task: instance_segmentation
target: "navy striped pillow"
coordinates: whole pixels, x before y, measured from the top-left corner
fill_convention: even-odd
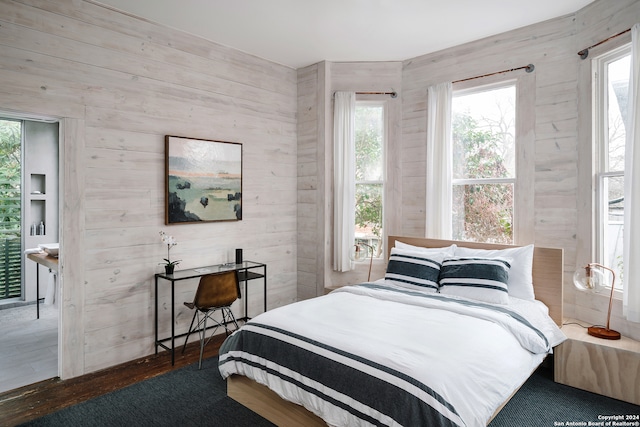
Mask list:
[[[445,254],[439,254],[425,255],[418,252],[401,250],[397,248],[392,248],[388,265],[385,275],[385,280],[401,286],[417,289],[425,291],[437,292],[438,288],[438,282],[442,260]]]
[[[459,296],[492,303],[508,304],[508,289],[507,285],[511,260],[507,258],[464,258],[458,257],[445,259],[442,264],[439,281],[440,291],[443,294]]]

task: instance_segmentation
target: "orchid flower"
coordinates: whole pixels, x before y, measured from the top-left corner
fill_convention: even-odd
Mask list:
[[[170,261],[170,250],[173,246],[177,245],[177,241],[174,237],[167,234],[163,231],[160,231],[160,234],[162,243],[166,244],[167,246],[167,258],[164,259],[165,263],[165,265],[172,265],[174,266],[179,264],[181,260],[174,261]]]

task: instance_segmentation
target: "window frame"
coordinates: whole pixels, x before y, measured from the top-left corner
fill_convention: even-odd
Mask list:
[[[535,73],[528,73],[523,70],[506,73],[457,82],[453,84],[453,97],[515,85],[515,171],[514,178],[456,179],[452,179],[452,190],[454,185],[469,184],[512,184],[514,188],[513,221],[513,236],[511,245],[521,245],[534,243],[534,202],[535,140],[534,134],[535,118]]]
[[[382,109],[382,157],[381,161],[382,165],[382,180],[366,180],[362,181],[354,180],[356,185],[378,184],[382,185],[381,191],[382,197],[382,213],[381,224],[382,230],[379,244],[382,249],[378,257],[374,256],[372,260],[384,260],[386,256],[386,240],[387,232],[386,209],[387,169],[388,137],[388,126],[389,111],[388,100],[362,99],[356,94],[356,109],[360,106],[380,106]],[[357,239],[354,228],[354,234],[353,239],[357,244]],[[354,211],[355,209],[355,199],[354,201]]]
[[[611,171],[608,164],[609,156],[608,95],[608,65],[613,62],[631,54],[632,47],[629,41],[606,51],[592,58],[591,63],[592,105],[592,140],[593,148],[592,161],[594,190],[593,195],[593,202],[595,213],[593,220],[594,229],[593,254],[596,262],[606,265],[605,254],[606,239],[605,230],[609,211],[607,207],[608,201],[608,194],[606,182],[609,178],[624,178],[624,170]],[[618,279],[615,293],[617,297],[622,297],[622,282]]]

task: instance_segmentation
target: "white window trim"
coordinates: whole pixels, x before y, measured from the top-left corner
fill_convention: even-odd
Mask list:
[[[631,43],[629,42],[595,57],[591,60],[592,98],[593,102],[592,115],[592,126],[593,144],[592,167],[594,171],[594,179],[595,189],[593,193],[593,205],[595,206],[593,254],[597,263],[604,263],[604,246],[605,242],[604,231],[604,225],[608,210],[605,201],[606,188],[604,182],[606,178],[619,177],[624,176],[624,171],[608,171],[607,161],[608,157],[608,122],[605,118],[606,109],[608,105],[608,86],[602,82],[608,81],[608,64],[626,55],[631,53]],[[622,299],[622,290],[614,289],[614,298]]]
[[[454,83],[453,88],[453,97],[514,85],[516,89],[516,128],[515,141],[516,145],[515,174],[513,178],[466,180],[452,180],[452,185],[458,185],[463,182],[471,184],[512,183],[514,187],[514,199],[513,214],[514,218],[513,231],[513,244],[520,245],[534,243],[534,228],[535,224],[534,207],[535,140],[534,136],[535,114],[535,73],[515,72],[504,74],[496,75]]]
[[[475,179],[453,179],[452,182],[453,185],[466,185],[487,184],[515,184],[517,180],[514,178],[477,178]]]
[[[388,232],[387,211],[386,201],[387,197],[387,175],[388,133],[389,104],[387,100],[373,100],[369,99],[365,100],[360,99],[360,95],[356,94],[356,108],[359,106],[381,106],[383,110],[382,125],[383,145],[382,172],[383,180],[373,180],[355,181],[355,185],[362,184],[382,184],[382,227],[381,244],[384,249],[381,253],[380,257],[373,257],[374,265],[379,260],[386,260],[386,248]],[[354,232],[354,242],[356,237]],[[363,262],[367,260],[360,260]]]

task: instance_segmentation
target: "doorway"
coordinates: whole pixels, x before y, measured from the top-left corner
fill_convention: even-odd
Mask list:
[[[0,340],[0,357],[3,361],[0,370],[0,392],[58,376],[58,331],[60,307],[58,300],[56,273],[26,258],[25,252],[34,251],[44,244],[57,243],[59,238],[59,194],[58,189],[59,125],[57,121],[43,121],[25,120],[18,117],[5,117],[0,112],[0,252],[0,292],[0,324],[3,330]]]

